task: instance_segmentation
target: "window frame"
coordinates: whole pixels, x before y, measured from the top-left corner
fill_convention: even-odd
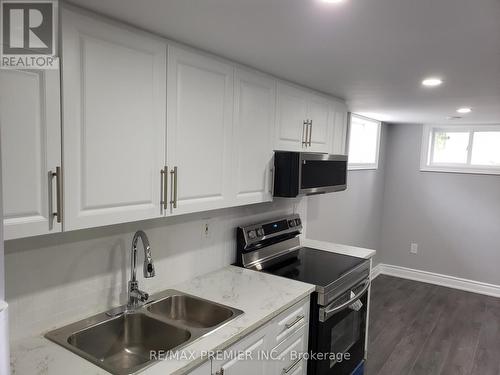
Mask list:
[[[479,132],[491,131],[500,132],[500,124],[480,125],[450,125],[431,124],[423,126],[422,143],[421,151],[420,170],[424,172],[462,173],[471,174],[500,175],[500,166],[475,165],[471,163],[472,155],[473,151],[474,133]],[[434,145],[435,137],[434,135],[436,131],[459,132],[469,132],[469,143],[467,153],[467,159],[466,163],[432,163],[432,159],[434,151]]]
[[[374,170],[378,170],[379,166],[380,147],[381,139],[381,134],[382,122],[377,120],[373,119],[357,114],[353,113],[349,113],[349,130],[347,135],[348,139],[348,143],[347,152],[349,157],[349,152],[351,140],[352,119],[357,118],[361,120],[372,122],[377,124],[377,137],[376,146],[375,163],[350,163],[348,158],[348,170],[351,171]]]

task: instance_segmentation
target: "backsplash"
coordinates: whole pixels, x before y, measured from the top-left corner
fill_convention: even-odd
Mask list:
[[[305,220],[306,199],[298,200],[283,199],[276,202],[119,225],[9,241],[5,245],[6,297],[10,312],[10,337],[14,340],[33,335],[70,323],[126,302],[126,284],[130,276],[130,249],[132,237],[136,230],[143,229],[149,237],[156,269],[156,277],[144,280],[142,276],[142,250],[138,257],[138,277],[141,289],[153,293],[200,275],[217,269],[235,262],[235,226],[298,211]],[[207,221],[210,229],[207,237],[203,233],[203,228]]]

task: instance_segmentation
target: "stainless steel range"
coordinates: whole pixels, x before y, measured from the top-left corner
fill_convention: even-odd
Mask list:
[[[300,246],[300,236],[302,225],[299,215],[294,214],[271,221],[237,228],[237,264],[246,268],[264,272],[316,285],[316,289],[311,298],[311,317],[309,337],[309,348],[308,375],[350,375],[362,368],[365,355],[366,326],[368,295],[370,283],[370,264],[368,260]]]

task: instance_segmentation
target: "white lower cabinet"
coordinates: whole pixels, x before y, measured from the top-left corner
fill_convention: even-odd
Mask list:
[[[252,375],[257,374],[266,375],[270,374],[269,369],[269,361],[262,357],[263,353],[269,352],[270,348],[267,338],[270,331],[270,327],[266,326],[248,336],[225,351],[223,356],[230,359],[215,359],[212,364],[212,370],[215,375]]]
[[[307,371],[306,372],[307,360],[299,354],[306,352],[308,345],[308,325],[301,327],[298,331],[274,349],[278,360],[273,361],[271,374],[276,375],[305,375]]]
[[[59,198],[59,210],[61,206],[61,175],[53,175],[61,166],[61,140],[59,70],[38,71],[24,70],[0,70],[0,109],[3,199],[4,235],[6,240],[23,237],[39,235],[61,231],[61,212],[57,210]]]
[[[191,375],[211,375],[211,361],[207,361],[202,365],[198,367],[194,370],[189,373]]]
[[[306,375],[307,361],[300,355],[307,352],[308,346],[309,320],[309,307],[310,301],[308,297],[285,311],[273,319],[268,323],[226,350],[219,356],[223,357],[212,360],[212,375],[218,375],[300,375]]]

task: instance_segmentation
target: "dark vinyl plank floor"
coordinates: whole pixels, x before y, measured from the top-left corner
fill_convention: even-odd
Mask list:
[[[381,275],[373,281],[372,286],[368,354],[368,360],[366,366],[366,375],[500,375],[500,299],[409,280]]]

